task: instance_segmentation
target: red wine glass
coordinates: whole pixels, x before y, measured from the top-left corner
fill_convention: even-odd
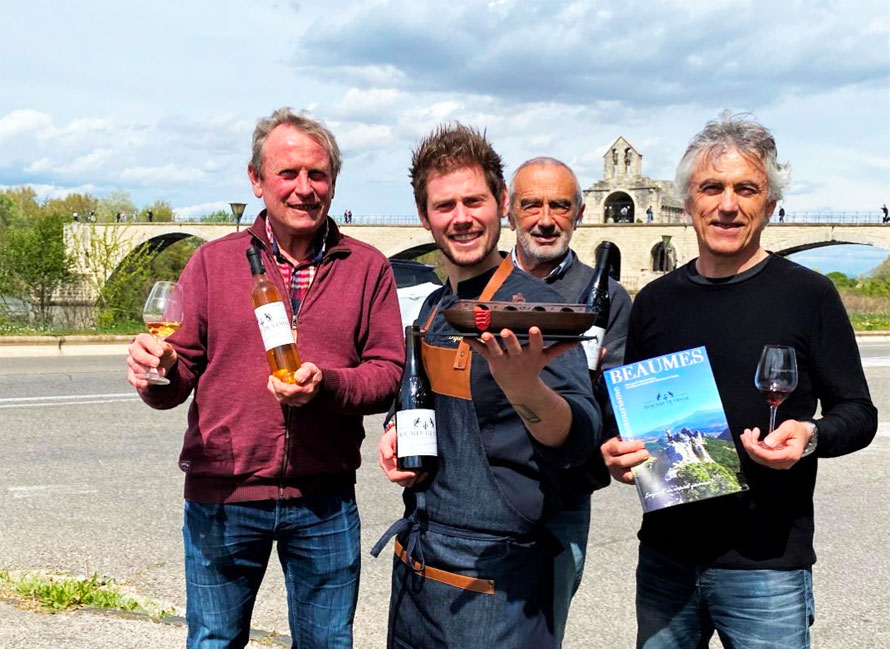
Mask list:
[[[776,412],[778,407],[797,386],[798,382],[798,374],[795,351],[793,347],[780,345],[765,345],[762,352],[755,374],[755,386],[764,396],[770,408],[770,418],[769,433],[773,432],[775,426]]]

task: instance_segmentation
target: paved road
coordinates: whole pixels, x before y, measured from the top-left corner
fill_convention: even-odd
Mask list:
[[[124,383],[121,358],[70,348],[62,355],[33,357],[0,347],[0,569],[45,570],[91,576],[94,572],[119,580],[129,591],[180,607],[184,605],[181,528],[181,477],[175,465],[185,419],[185,408],[162,412],[147,409]],[[877,440],[862,453],[821,463],[817,500],[817,563],[815,570],[817,621],[813,631],[815,648],[845,649],[890,646],[890,632],[884,592],[890,579],[887,467],[890,456],[890,417],[885,415]],[[585,579],[573,605],[565,649],[631,647],[633,640],[633,574],[640,509],[633,489],[619,485],[596,495]],[[185,645],[183,628],[86,613],[39,615],[0,601],[0,648],[143,649]],[[399,490],[384,480],[374,460],[380,417],[368,420],[363,467],[358,476],[363,542],[366,551],[400,511]],[[356,647],[375,649],[383,648],[388,594],[389,559],[371,559],[366,552],[356,624]],[[283,584],[278,567],[273,561],[256,607],[255,628],[288,633]],[[870,342],[861,347],[872,392],[882,413],[890,412],[890,343]]]

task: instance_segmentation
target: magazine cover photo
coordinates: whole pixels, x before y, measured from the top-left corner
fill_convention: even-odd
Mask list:
[[[699,347],[642,361],[606,371],[604,375],[622,439],[643,440],[650,455],[649,460],[633,469],[634,477],[644,512],[742,491],[747,488],[705,348]]]

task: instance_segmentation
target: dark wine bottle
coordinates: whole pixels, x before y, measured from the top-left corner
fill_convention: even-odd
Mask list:
[[[255,313],[260,330],[271,374],[285,383],[295,383],[294,374],[300,366],[300,360],[285,306],[275,285],[266,279],[261,251],[252,245],[246,252],[254,280],[254,284],[251,295]]]
[[[402,470],[429,471],[434,468],[437,456],[437,444],[434,396],[427,376],[424,370],[421,355],[420,326],[407,326],[405,330],[406,348],[406,358],[405,367],[395,405],[395,419],[397,442],[397,469]]]
[[[594,373],[599,366],[602,343],[608,323],[610,313],[611,301],[609,290],[609,268],[610,254],[613,246],[612,242],[604,242],[597,248],[595,265],[591,287],[586,299],[587,310],[595,316],[593,323],[585,334],[591,338],[583,341],[582,345],[586,355],[589,370]]]

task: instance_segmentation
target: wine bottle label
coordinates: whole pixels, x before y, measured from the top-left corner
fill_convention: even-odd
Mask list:
[[[600,351],[602,346],[602,341],[606,331],[601,327],[593,326],[583,335],[591,337],[590,339],[581,341],[586,356],[589,370],[594,371],[598,368],[599,364]]]
[[[437,456],[437,444],[435,410],[429,409],[409,409],[396,412],[397,452],[399,458],[418,455]]]
[[[279,301],[267,304],[256,308],[255,312],[263,341],[265,350],[268,351],[276,347],[294,344],[294,339],[291,327],[284,304]]]

